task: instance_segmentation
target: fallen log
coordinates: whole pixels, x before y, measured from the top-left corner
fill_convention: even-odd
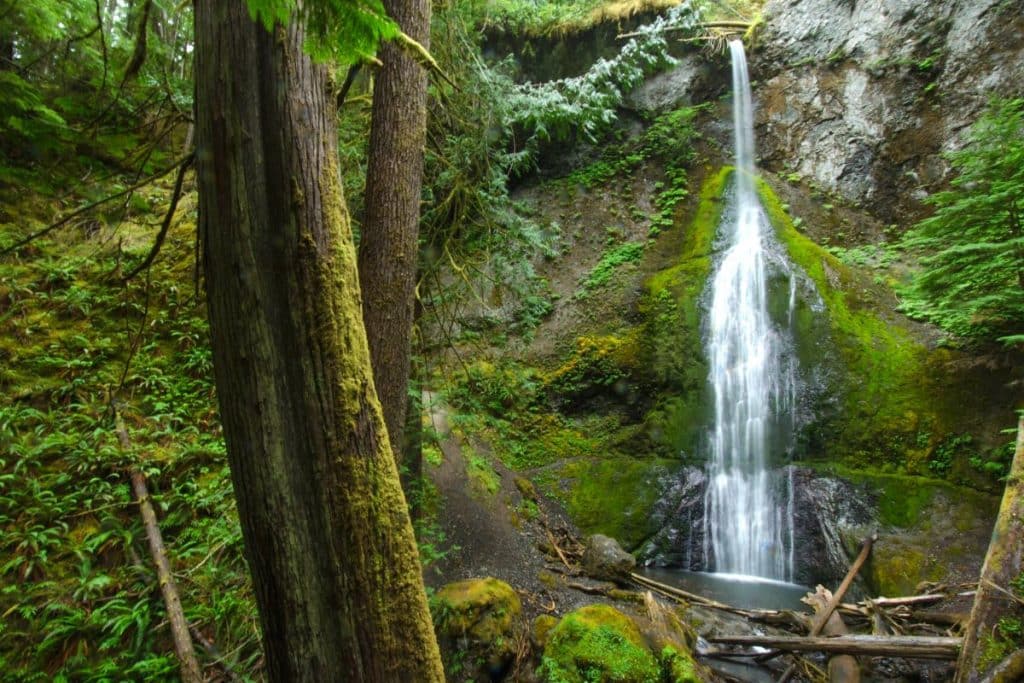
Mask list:
[[[820,586],[815,594],[810,594],[804,601],[812,606],[817,611],[809,630],[810,637],[818,636],[829,623],[833,628],[827,635],[834,636],[847,632],[840,615],[834,614],[842,599],[869,555],[877,536],[877,531],[863,541],[860,552],[835,593],[831,594]],[[829,667],[830,680],[859,681],[859,670],[855,660],[843,659],[836,662],[834,673],[831,660]],[[797,664],[793,663],[778,680],[778,683],[786,683],[795,672]]]
[[[794,652],[809,652],[840,653],[873,657],[878,656],[896,656],[908,658],[953,660],[957,658],[962,639],[953,637],[896,636],[851,635],[832,637],[770,636],[722,636],[706,638],[710,643],[774,648]]]
[[[176,653],[179,661],[182,682],[187,683],[200,683],[203,679],[195,653],[187,622],[185,618],[176,586],[170,567],[162,537],[146,484],[145,476],[138,467],[133,467],[129,473],[133,492],[137,501],[143,521],[150,550],[157,572],[158,582],[164,599]],[[127,452],[131,447],[129,436],[120,415],[115,412],[115,429],[121,449]]]
[[[901,606],[910,606],[926,604],[930,604],[956,597],[973,597],[977,592],[972,590],[953,593],[941,593],[891,598],[883,597],[874,598],[871,602],[878,607],[885,608]]]
[[[855,657],[848,654],[836,653],[828,658],[828,677],[829,683],[860,683],[860,668]],[[817,592],[804,598],[804,602],[811,605],[819,616],[830,606],[834,607],[837,602],[829,591],[819,586]],[[821,633],[828,637],[839,636],[847,636],[849,632],[838,611],[832,609],[831,613],[821,629]],[[811,636],[817,635],[813,630],[813,626]]]
[[[942,626],[956,626],[964,624],[969,620],[969,613],[963,612],[947,612],[924,610],[919,610],[910,612],[909,618],[913,621]]]
[[[689,31],[696,29],[722,29],[732,32],[743,32],[747,30],[751,27],[751,23],[744,21],[712,21],[710,22],[703,22],[693,27],[685,26],[672,26],[661,29],[658,33],[667,33]],[[617,35],[615,39],[624,39],[643,35],[647,32],[641,30]]]
[[[635,573],[630,573],[631,578],[640,585],[671,599],[722,611],[741,616],[749,620],[767,624],[794,627],[802,629],[806,628],[806,618],[803,614],[790,610],[743,609],[730,605],[662,583]]]

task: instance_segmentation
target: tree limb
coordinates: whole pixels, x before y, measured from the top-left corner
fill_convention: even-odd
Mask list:
[[[397,44],[423,66],[436,74],[455,89],[461,90],[444,71],[426,48],[420,43],[402,31],[399,31],[399,35],[394,39]]]
[[[962,639],[957,637],[895,636],[878,636],[856,635],[829,637],[773,636],[725,636],[709,637],[707,642],[723,644],[770,647],[791,651],[810,651],[852,654],[870,656],[896,656],[910,658],[953,660],[957,658]]]
[[[195,654],[187,623],[167,557],[166,551],[146,484],[145,476],[138,467],[132,467],[129,472],[132,488],[142,516],[152,557],[156,566],[159,585],[164,598],[175,647],[181,670],[181,678],[184,683],[201,683],[203,679]],[[122,451],[129,451],[131,446],[128,434],[121,418],[115,409],[115,429]]]
[[[186,173],[195,155],[191,153],[179,167],[170,203],[155,241],[146,258],[123,278],[126,283],[152,264],[159,252],[166,238],[182,192],[183,181]]]

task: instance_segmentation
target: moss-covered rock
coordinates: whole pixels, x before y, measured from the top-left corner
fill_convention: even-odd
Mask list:
[[[536,475],[535,479],[545,493],[562,503],[575,523],[586,533],[600,533],[616,539],[628,550],[634,548],[657,529],[650,513],[659,495],[661,478],[665,476],[674,462],[651,458],[638,458],[624,455],[608,454],[594,457],[584,457],[562,462]]]
[[[544,388],[552,402],[561,410],[571,410],[589,406],[590,399],[599,398],[619,403],[632,404],[638,399],[635,375],[639,367],[636,335],[624,338],[613,336],[579,337],[573,350],[561,365],[544,378]]]
[[[681,650],[671,646],[665,646],[659,654],[659,659],[670,683],[701,683],[704,679],[700,676],[698,666],[691,653],[687,650]]]
[[[533,622],[531,632],[531,640],[534,646],[539,649],[543,649],[547,643],[551,632],[558,623],[558,619],[550,615],[543,614],[536,617]]]
[[[632,555],[624,551],[616,540],[601,534],[594,534],[587,537],[581,562],[585,572],[590,577],[609,581],[626,582],[630,580],[629,574],[636,568],[636,560]]]
[[[458,676],[463,680],[489,680],[507,670],[514,659],[518,644],[524,633],[521,601],[512,587],[497,579],[488,577],[454,582],[441,588],[431,600],[431,610],[446,670],[450,676]]]
[[[826,469],[862,490],[872,502],[880,529],[880,537],[863,572],[872,593],[890,596],[912,594],[921,581],[956,582],[976,578],[990,538],[992,522],[999,504],[997,497],[939,480],[867,470],[853,470],[833,465]],[[849,529],[848,550],[851,555],[855,552],[854,541],[870,529]]]
[[[644,319],[640,348],[645,383],[657,389],[657,396],[645,419],[648,434],[652,442],[666,454],[672,456],[691,451],[709,416],[706,390],[707,370],[702,340],[700,299],[712,270],[712,248],[716,231],[724,206],[724,196],[732,169],[727,167],[708,178],[703,187],[695,214],[684,230],[678,259],[672,266],[653,275],[646,283],[639,309]]]
[[[591,605],[567,614],[550,633],[538,674],[541,680],[551,683],[658,683],[662,678],[660,666],[637,627],[629,617],[607,605]]]
[[[958,411],[948,387],[940,384],[941,368],[949,361],[949,350],[931,350],[915,339],[898,317],[890,313],[892,305],[883,300],[888,294],[866,275],[846,265],[798,230],[778,198],[765,181],[759,181],[758,189],[766,214],[793,262],[812,280],[825,307],[823,313],[804,301],[798,303],[795,318],[798,353],[802,367],[822,367],[827,375],[828,399],[819,402],[818,421],[807,431],[805,449],[810,456],[842,461],[850,466],[877,467],[888,463],[910,474],[928,474],[929,455],[952,428],[952,418]]]

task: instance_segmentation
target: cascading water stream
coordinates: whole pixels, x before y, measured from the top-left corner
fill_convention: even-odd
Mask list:
[[[705,556],[715,571],[790,580],[793,576],[792,474],[772,467],[772,458],[791,450],[793,411],[796,389],[795,368],[786,334],[790,334],[795,295],[795,278],[784,258],[769,250],[769,228],[754,186],[754,151],[752,98],[742,41],[736,40],[729,43],[732,56],[735,160],[734,212],[719,227],[720,241],[725,248],[711,281],[706,353],[710,364],[709,379],[714,401],[714,422],[709,436],[708,485],[705,503]],[[774,323],[768,309],[768,265],[789,277],[789,310],[785,321]]]

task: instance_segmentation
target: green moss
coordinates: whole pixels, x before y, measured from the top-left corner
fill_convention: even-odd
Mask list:
[[[869,567],[869,574],[873,585],[882,596],[904,595],[913,593],[915,587],[924,577],[927,559],[925,553],[918,549],[904,546],[886,553],[877,553],[871,560]]]
[[[802,301],[796,312],[798,354],[805,367],[824,365],[831,372],[830,384],[840,403],[832,415],[825,415],[813,431],[809,450],[820,456],[839,458],[852,465],[876,465],[891,461],[913,474],[927,471],[928,456],[942,434],[947,433],[949,406],[943,403],[944,391],[935,382],[935,368],[946,360],[944,352],[930,352],[898,325],[879,314],[878,296],[871,282],[795,229],[781,202],[764,181],[758,181],[759,194],[768,217],[793,262],[813,280],[828,312],[824,316]]]
[[[620,266],[638,261],[642,255],[646,246],[646,242],[627,242],[610,248],[603,253],[601,258],[591,271],[580,283],[581,288],[577,293],[577,298],[582,298],[594,290],[607,284]]]
[[[558,625],[558,619],[550,615],[543,614],[536,617],[533,622],[532,631],[532,638],[535,644],[542,648],[546,645],[552,630]]]
[[[660,653],[660,661],[670,683],[701,683],[702,679],[698,674],[696,664],[691,654],[687,651],[682,651],[667,645]]]
[[[726,167],[710,177],[703,186],[696,212],[683,233],[681,251],[676,264],[653,275],[645,284],[645,294],[639,307],[645,320],[640,350],[646,383],[663,389],[645,419],[648,433],[654,443],[663,447],[665,452],[672,455],[692,449],[697,435],[707,420],[706,382],[707,370],[702,344],[700,298],[712,269],[712,245],[723,208],[723,195],[733,169]]]
[[[593,682],[656,683],[661,680],[661,672],[657,662],[645,643],[635,624],[625,615],[606,605],[590,605],[566,615],[550,633],[538,674],[541,680],[551,683],[589,683]]]
[[[485,497],[490,497],[496,494],[500,489],[500,480],[491,462],[485,457],[475,452],[468,444],[464,444],[463,449],[466,460],[466,471],[474,490]]]
[[[502,668],[514,658],[524,627],[521,620],[522,608],[518,594],[506,583],[493,577],[459,581],[442,587],[430,600],[430,608],[446,670],[451,675],[462,673],[472,674],[475,669],[487,667]]]
[[[495,578],[487,577],[478,579],[469,579],[445,585],[431,598],[431,613],[439,632],[457,637],[466,637],[482,642],[491,642],[510,633],[514,622],[521,614],[522,609],[519,597],[509,584]]]
[[[999,619],[995,632],[983,636],[979,644],[981,652],[978,662],[980,672],[987,672],[999,664],[1014,651],[1020,649],[1024,643],[1024,621],[1018,618],[1006,616]]]
[[[636,339],[611,336],[577,338],[575,348],[561,365],[544,378],[544,389],[556,405],[567,408],[593,396],[628,398],[630,384],[639,364]]]
[[[642,459],[621,455],[609,455],[601,458],[592,457],[575,459],[546,470],[535,478],[545,492],[563,503],[574,522],[586,533],[601,533],[616,539],[627,549],[635,547],[654,531],[654,524],[649,515],[657,493],[657,480],[667,469],[668,461],[653,459]]]

